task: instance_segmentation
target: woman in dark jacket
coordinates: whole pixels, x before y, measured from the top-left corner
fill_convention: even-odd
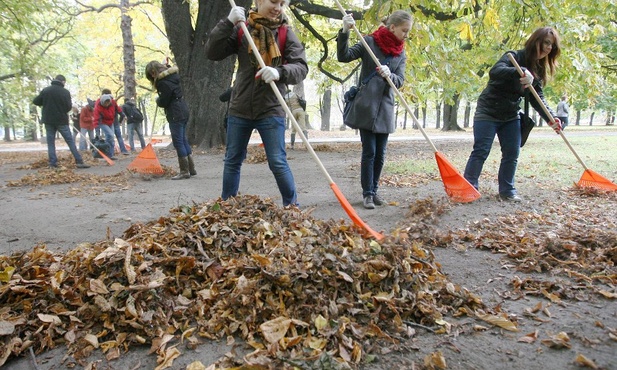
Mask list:
[[[553,28],[545,27],[536,30],[526,41],[524,49],[511,52],[525,73],[524,77],[520,76],[506,53],[489,71],[489,82],[478,99],[474,119],[474,146],[465,168],[464,177],[478,190],[478,180],[485,161],[489,154],[496,134],[500,142],[502,157],[498,173],[499,197],[504,201],[521,202],[514,185],[514,181],[521,144],[521,125],[519,115],[521,99],[526,94],[529,84],[533,86],[550,113],[555,116],[544,99],[542,89],[549,75],[554,75],[556,61],[560,54],[560,40],[557,32]],[[549,123],[548,118],[536,99],[528,99],[536,111]],[[559,120],[555,119],[556,123],[552,128],[557,132],[562,129]]]
[[[209,59],[218,61],[235,54],[238,59],[238,67],[231,97],[227,125],[226,148],[222,195],[223,199],[236,196],[239,190],[241,166],[246,156],[250,136],[255,129],[259,132],[264,145],[269,167],[275,178],[284,206],[297,205],[297,195],[294,177],[287,161],[285,147],[285,111],[271,87],[273,81],[282,96],[286,93],[286,85],[294,85],[303,81],[308,72],[308,68],[303,45],[289,26],[283,12],[286,2],[279,0],[255,0],[256,8],[249,10],[247,27],[250,35],[244,35],[237,23],[246,21],[245,10],[240,7],[234,7],[227,18],[220,21],[210,33],[206,46],[206,52]],[[245,36],[252,37],[266,66],[261,69]],[[281,36],[285,31],[285,37]]]
[[[196,172],[192,156],[192,151],[186,135],[186,128],[189,117],[189,111],[188,106],[184,100],[177,67],[169,67],[156,61],[150,61],[145,68],[146,77],[156,88],[159,96],[156,101],[158,106],[164,108],[165,114],[169,124],[172,138],[172,142],[177,152],[180,170],[180,173],[172,178],[172,180],[186,179],[196,175]]]
[[[394,107],[394,93],[385,77],[389,77],[398,89],[404,84],[405,61],[404,42],[412,26],[412,17],[408,12],[398,10],[391,14],[380,28],[371,35],[363,37],[380,62],[381,66],[376,66],[368,51],[360,42],[348,48],[349,30],[355,23],[352,16],[348,14],[343,17],[343,29],[339,32],[337,40],[337,57],[340,62],[350,62],[360,58],[362,62],[360,77],[361,83],[357,94],[344,121],[346,125],[359,130],[362,144],[361,175],[361,182],[365,208],[374,209],[376,205],[382,205],[383,201],[377,194],[379,180],[384,163],[389,134],[395,132]]]

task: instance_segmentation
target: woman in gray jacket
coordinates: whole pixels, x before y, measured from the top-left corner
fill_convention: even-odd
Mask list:
[[[298,204],[294,178],[287,161],[285,147],[285,112],[270,85],[273,81],[281,94],[285,94],[287,85],[294,85],[303,81],[309,71],[303,46],[288,24],[283,12],[286,2],[283,0],[256,0],[256,8],[249,11],[247,26],[250,35],[244,35],[238,24],[246,21],[245,10],[240,7],[234,7],[227,18],[220,21],[210,33],[206,46],[207,57],[212,60],[222,60],[236,53],[238,60],[238,68],[232,92],[227,123],[226,150],[223,177],[222,199],[226,199],[237,195],[239,188],[241,167],[246,155],[251,134],[255,128],[261,136],[270,169],[275,178],[285,206]],[[252,37],[266,65],[261,70],[246,38]]]
[[[369,53],[360,42],[348,48],[349,30],[355,23],[353,18],[349,13],[343,17],[343,27],[337,38],[337,57],[340,62],[350,62],[357,59],[362,59],[360,78],[362,82],[345,118],[344,123],[351,128],[359,129],[362,143],[361,172],[361,182],[365,208],[374,209],[376,205],[382,205],[383,201],[377,194],[378,184],[385,159],[386,150],[389,134],[395,132],[394,105],[394,92],[385,78],[389,77],[398,89],[404,84],[405,60],[404,41],[407,37],[412,25],[412,17],[409,13],[400,10],[394,12],[384,21],[382,26],[372,34],[364,37],[364,39],[380,62],[381,66],[376,66]]]

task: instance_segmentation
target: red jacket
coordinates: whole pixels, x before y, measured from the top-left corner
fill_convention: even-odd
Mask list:
[[[86,106],[85,106],[81,109],[80,116],[80,128],[91,130],[95,129],[95,126],[93,122],[93,112],[87,104]]]
[[[107,107],[101,106],[100,98],[96,100],[93,116],[93,122],[96,129],[100,124],[104,124],[111,127],[113,125],[116,113],[116,110],[119,114],[123,110],[119,107],[114,99],[111,100],[111,104]]]

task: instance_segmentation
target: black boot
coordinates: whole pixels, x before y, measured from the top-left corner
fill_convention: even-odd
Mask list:
[[[291,136],[291,148],[293,151],[294,147],[296,134],[294,133],[292,133]]]
[[[171,178],[172,180],[189,179],[191,176],[189,172],[189,164],[188,157],[184,156],[186,157],[178,157],[179,166],[180,168],[180,172],[178,175],[174,176]]]
[[[192,156],[192,155],[189,154],[188,157],[188,166],[189,172],[191,176],[196,176],[197,174]]]
[[[308,131],[302,131],[302,132],[307,140],[308,142]]]

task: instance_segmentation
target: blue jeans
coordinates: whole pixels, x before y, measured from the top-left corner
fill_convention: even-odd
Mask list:
[[[517,194],[514,184],[515,175],[520,151],[521,136],[520,127],[520,121],[517,117],[517,119],[505,122],[483,121],[474,121],[474,143],[473,150],[469,158],[465,169],[464,176],[467,181],[477,189],[479,189],[479,184],[478,180],[482,170],[485,161],[490,153],[495,136],[497,134],[501,148],[502,156],[498,174],[499,194],[504,197]]]
[[[368,130],[360,129],[360,134],[362,145],[361,168],[361,184],[363,193],[363,197],[376,195],[381,174],[384,164],[389,134],[378,134]]]
[[[111,158],[114,157],[115,146],[114,133],[112,127],[104,124],[102,124],[98,126],[103,133],[104,134],[106,143],[109,145],[109,153],[105,153]]]
[[[178,157],[185,157],[192,154],[192,151],[186,135],[186,127],[189,119],[181,121],[173,122],[169,122],[169,126],[171,134],[173,144],[176,150]]]
[[[94,141],[94,130],[90,130],[83,128],[80,129],[80,133],[79,150],[83,151],[87,150],[88,144],[87,146],[86,133],[91,143],[92,142]]]
[[[49,166],[56,167],[58,159],[56,153],[55,141],[56,133],[59,132],[68,146],[71,152],[74,157],[77,164],[83,163],[83,159],[76,146],[72,135],[70,126],[68,124],[64,125],[57,126],[52,124],[45,124],[46,132],[46,138],[48,149],[48,154]]]
[[[124,142],[122,136],[120,125],[120,123],[115,121],[113,125],[113,127],[114,133],[118,141],[119,148],[122,153],[128,153]]]
[[[232,196],[236,196],[239,188],[241,167],[247,153],[247,147],[253,130],[257,129],[264,145],[269,167],[274,176],[281,194],[284,206],[297,204],[297,196],[294,177],[288,164],[285,149],[285,117],[269,117],[258,120],[252,120],[229,116],[227,128],[227,142],[223,178],[222,198],[226,199]]]
[[[143,135],[141,125],[140,123],[128,123],[127,125],[128,135],[128,139],[131,150],[131,151],[135,151],[134,140],[134,132],[136,132],[139,140],[140,141],[141,149],[144,149],[146,145],[145,144],[144,136]]]

